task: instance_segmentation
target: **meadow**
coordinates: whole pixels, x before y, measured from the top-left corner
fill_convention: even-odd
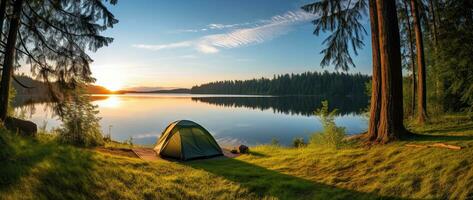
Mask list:
[[[4,160],[0,166],[0,199],[190,199],[413,199],[473,199],[473,148],[473,123],[470,118],[462,115],[448,115],[422,128],[409,126],[410,130],[423,135],[408,140],[368,147],[361,144],[352,144],[339,149],[309,146],[300,148],[293,148],[274,145],[267,145],[251,147],[251,153],[233,159],[225,158],[179,162],[163,160],[149,162],[124,154],[117,154],[91,148],[82,148],[61,144],[49,135],[41,135],[36,139],[20,137],[2,128],[0,136],[0,156]],[[422,144],[430,144],[440,142],[462,146],[463,150],[453,150],[442,148],[418,148],[404,146],[409,143]],[[129,148],[125,144],[119,148]],[[109,146],[118,147],[117,143]]]

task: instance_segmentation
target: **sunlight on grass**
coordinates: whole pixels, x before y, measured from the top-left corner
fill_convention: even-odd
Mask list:
[[[437,135],[445,135],[440,139],[467,147],[459,151],[433,148],[425,149],[407,147],[403,144],[413,141],[406,141],[368,148],[352,146],[339,149],[317,147],[289,148],[272,145],[267,145],[252,147],[250,154],[231,159],[220,158],[187,162],[172,162],[164,160],[145,162],[139,159],[119,156],[59,144],[51,138],[43,136],[36,140],[21,138],[1,130],[0,142],[5,147],[0,150],[1,158],[7,160],[0,168],[0,199],[39,198],[104,199],[291,199],[361,199],[402,198],[467,199],[473,196],[473,149],[473,130],[462,130],[470,126],[471,122],[458,123],[455,130],[449,125],[437,123],[422,129],[415,129],[422,133]],[[448,130],[455,135],[466,136],[461,140],[448,141],[448,134],[442,130]],[[427,137],[414,142],[438,142]],[[466,120],[459,117],[454,117],[457,121]],[[118,144],[109,144],[115,148]]]

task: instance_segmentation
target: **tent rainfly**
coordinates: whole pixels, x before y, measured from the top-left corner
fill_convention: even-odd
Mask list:
[[[172,123],[165,129],[158,141],[154,149],[160,156],[170,158],[182,160],[187,160],[201,158],[205,158],[224,155],[223,154],[222,150],[210,133],[204,128],[195,122],[187,120],[181,120]]]

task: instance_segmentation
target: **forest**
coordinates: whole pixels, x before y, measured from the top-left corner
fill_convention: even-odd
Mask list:
[[[357,55],[359,50],[364,47],[364,36],[369,35],[371,39],[372,65],[372,71],[369,127],[367,133],[363,136],[367,142],[373,144],[386,143],[415,135],[405,127],[405,119],[414,119],[418,125],[424,126],[431,118],[451,112],[471,112],[473,108],[473,59],[473,4],[470,0],[448,1],[433,0],[423,1],[416,0],[382,1],[378,0],[362,1],[334,1],[326,0],[307,4],[301,8],[308,12],[322,15],[313,21],[315,35],[319,36],[323,33],[329,33],[323,42],[321,66],[330,66],[338,70],[346,71],[355,66],[352,56]],[[361,20],[368,12],[370,25],[369,34]],[[410,81],[404,81],[405,77],[410,77]]]
[[[307,72],[299,74],[292,74],[274,75],[272,79],[264,78],[245,80],[234,80],[220,81],[208,83],[197,86],[191,87],[191,93],[198,94],[232,94],[255,95],[309,95],[332,96],[366,96],[366,84],[370,80],[369,76],[358,73],[358,74],[339,73],[337,72],[331,73],[327,71],[322,72]]]

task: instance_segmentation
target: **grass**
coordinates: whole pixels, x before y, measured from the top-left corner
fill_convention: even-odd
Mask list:
[[[90,149],[84,149],[59,144],[49,137],[43,136],[36,139],[22,138],[0,129],[0,199],[392,199],[473,199],[473,122],[464,116],[451,115],[435,121],[423,128],[411,125],[409,129],[424,135],[405,141],[367,148],[354,146],[337,150],[317,147],[295,148],[287,148],[269,145],[265,146],[252,147],[249,155],[240,156],[235,159],[213,159],[180,163],[161,160],[154,162],[145,162],[138,159],[106,153]],[[406,143],[432,143],[441,142],[467,147],[459,151],[445,149],[404,147]]]

